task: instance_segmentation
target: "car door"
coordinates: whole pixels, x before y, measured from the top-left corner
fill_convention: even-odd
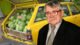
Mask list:
[[[46,17],[44,10],[44,5],[46,4],[38,4],[35,8],[35,13],[34,14],[36,15],[34,21],[33,25],[31,25],[32,34],[35,45],[37,44],[38,33],[41,28],[45,25],[47,24]]]
[[[76,5],[72,4],[73,5],[69,5],[72,15],[74,21],[74,25],[75,24],[79,26],[80,26],[80,11],[78,7]]]
[[[67,4],[64,5],[63,3],[61,7],[64,12],[63,19],[67,21],[72,23],[73,21],[74,23],[73,17],[71,15],[69,8]]]

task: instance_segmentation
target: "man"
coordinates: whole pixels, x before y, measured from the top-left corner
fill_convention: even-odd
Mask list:
[[[37,45],[80,45],[80,27],[77,26],[73,24],[62,19],[63,15],[63,9],[62,11],[61,6],[59,2],[57,1],[51,1],[47,3],[46,3],[45,7],[45,11],[47,19],[49,24],[45,25],[39,32],[38,38],[38,42]],[[54,35],[52,37],[51,33],[52,34]],[[54,33],[52,33],[52,32],[53,32]],[[51,38],[52,39],[50,39],[50,38]],[[51,43],[50,41],[51,40]]]

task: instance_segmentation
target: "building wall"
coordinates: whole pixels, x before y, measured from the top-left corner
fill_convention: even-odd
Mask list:
[[[11,3],[7,0],[0,0],[0,6],[1,10],[6,17],[7,15],[11,10]]]

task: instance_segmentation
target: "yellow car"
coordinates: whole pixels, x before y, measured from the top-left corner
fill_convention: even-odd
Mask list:
[[[5,19],[2,24],[2,27],[4,34],[5,37],[10,39],[24,43],[31,45],[36,45],[37,43],[38,33],[41,28],[48,23],[46,19],[44,6],[46,5],[44,4],[37,4],[33,3],[31,4],[19,4],[15,5],[14,9],[13,9]],[[64,17],[63,15],[64,20],[68,21],[77,25],[80,26],[80,18],[79,20],[80,16],[80,9],[77,7],[78,6],[71,2],[61,2],[62,8],[64,11]]]

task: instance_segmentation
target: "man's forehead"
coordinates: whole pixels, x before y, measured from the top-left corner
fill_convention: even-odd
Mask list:
[[[56,5],[58,4],[52,6],[48,5],[45,5],[45,8],[47,6],[48,8],[48,6],[53,8],[54,7],[59,7],[61,5]]]
[[[59,6],[57,6],[57,5],[52,7],[52,6],[47,5],[45,8],[52,8],[53,10],[57,10],[55,9],[59,10]]]

